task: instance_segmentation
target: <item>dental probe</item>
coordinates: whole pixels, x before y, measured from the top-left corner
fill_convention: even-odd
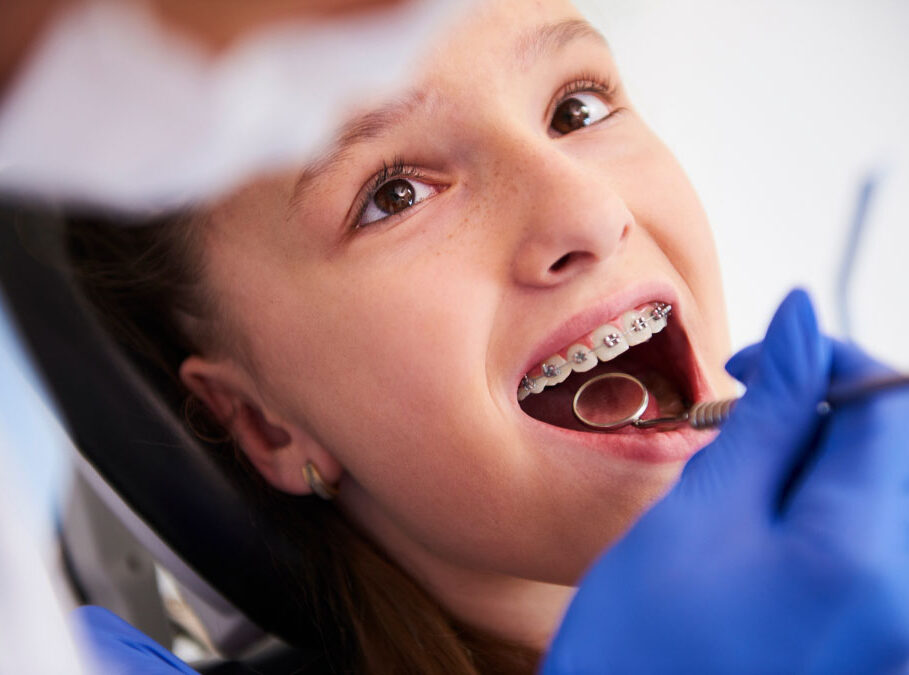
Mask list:
[[[642,429],[688,424],[695,429],[707,429],[719,427],[727,421],[739,398],[733,398],[695,403],[687,410],[678,415],[645,420],[640,417],[646,409],[649,395],[645,386],[636,377],[623,373],[608,373],[591,379],[580,388],[574,397],[572,408],[577,419],[586,425],[604,432],[612,431],[629,425]],[[592,391],[591,387],[606,380],[619,378],[625,382],[632,382],[641,390],[641,402],[633,413],[621,418],[598,422],[590,419],[579,411],[586,392]],[[827,415],[833,408],[878,392],[901,387],[909,387],[909,375],[893,374],[859,381],[834,383],[830,388],[826,400],[817,405],[818,414]]]

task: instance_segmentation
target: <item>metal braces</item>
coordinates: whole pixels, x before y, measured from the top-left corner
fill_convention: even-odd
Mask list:
[[[603,345],[609,348],[614,348],[629,334],[643,331],[651,320],[656,321],[670,317],[672,306],[658,301],[650,313],[650,317],[639,317],[632,322],[632,326],[628,331],[611,333],[603,338]],[[532,392],[534,382],[543,378],[547,379],[559,376],[562,371],[562,367],[552,364],[542,364],[542,375],[534,377],[525,375],[522,379],[520,387],[527,391]],[[584,363],[592,354],[596,359],[595,350],[579,351],[568,356],[576,363]]]

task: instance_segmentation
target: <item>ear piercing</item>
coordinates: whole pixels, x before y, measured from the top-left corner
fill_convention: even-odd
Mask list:
[[[329,484],[324,480],[312,461],[310,461],[305,464],[302,471],[305,479],[312,492],[324,500],[329,501],[333,500],[338,494],[337,487]]]

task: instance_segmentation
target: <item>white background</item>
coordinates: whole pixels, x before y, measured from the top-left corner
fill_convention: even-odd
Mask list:
[[[838,332],[834,284],[860,183],[871,170],[884,171],[859,253],[851,298],[855,338],[874,353],[909,370],[909,313],[904,298],[909,282],[909,2],[903,0],[688,0],[577,0],[612,45],[633,101],[685,166],[709,213],[721,259],[735,349],[760,338],[777,303],[796,284],[807,288],[816,299],[826,330]]]

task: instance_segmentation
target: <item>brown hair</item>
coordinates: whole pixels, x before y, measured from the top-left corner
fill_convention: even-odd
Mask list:
[[[212,451],[233,460],[224,463],[240,488],[254,495],[263,515],[279,523],[299,544],[299,563],[294,562],[293,577],[301,602],[320,628],[330,664],[335,672],[464,675],[482,673],[530,673],[535,667],[540,654],[526,646],[510,643],[459,622],[415,582],[365,534],[345,519],[336,508],[314,497],[294,498],[270,487],[249,464],[243,455],[201,404],[196,403],[177,376],[183,359],[208,347],[205,327],[215,299],[206,296],[200,233],[204,230],[205,218],[182,213],[130,228],[96,218],[71,218],[66,225],[67,248],[76,279],[108,331],[165,400]]]

